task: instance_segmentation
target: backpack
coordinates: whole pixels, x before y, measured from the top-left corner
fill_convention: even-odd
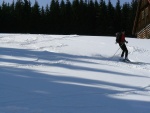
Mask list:
[[[116,35],[116,41],[118,44],[121,40],[121,38],[122,34],[119,32],[117,32]]]

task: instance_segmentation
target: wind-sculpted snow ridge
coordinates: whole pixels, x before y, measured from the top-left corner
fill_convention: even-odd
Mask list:
[[[146,39],[135,39],[127,38],[128,42],[127,46],[129,51],[129,58],[132,62],[121,62],[120,59],[121,50],[117,44],[115,44],[115,37],[67,35],[53,35],[31,34],[0,34],[0,113],[149,113],[150,109],[150,62],[149,58],[150,54],[150,40]],[[119,52],[115,52],[119,49]]]

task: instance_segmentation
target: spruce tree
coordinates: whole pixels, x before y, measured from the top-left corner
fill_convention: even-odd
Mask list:
[[[56,33],[60,33],[60,28],[59,23],[60,25],[59,17],[60,19],[60,8],[58,0],[52,0],[50,6],[50,21],[49,19],[51,26],[50,30],[52,30],[49,32],[56,34]]]
[[[70,1],[71,0],[67,0],[66,3],[66,21],[65,19],[66,23],[66,28],[65,26],[66,32],[64,33],[69,34],[71,34],[73,30],[72,27],[73,29],[72,25],[73,15],[72,9],[72,5]]]
[[[41,21],[39,20],[41,20],[40,9],[39,5],[37,1],[35,1],[33,8],[32,6],[31,15],[32,15],[31,18],[31,24],[32,28],[31,26],[32,30],[30,30],[34,33],[40,33],[40,28],[41,30],[40,25]]]
[[[22,20],[23,18],[23,12],[24,14],[23,9],[23,4],[22,0],[17,0],[17,1],[15,5],[15,18],[16,22],[15,20],[17,26],[16,27],[16,32],[21,33],[25,32],[24,31],[22,26],[23,22]]]
[[[120,0],[117,0],[115,11],[115,19],[114,17],[115,21],[114,19],[115,27],[115,32],[122,31],[120,30],[125,28],[122,28],[121,23],[122,25],[122,22],[121,17],[122,19],[121,15],[122,17],[121,13],[121,9]]]
[[[130,23],[131,25],[130,20],[131,22],[130,12],[131,10],[129,9],[131,9],[129,4],[127,3],[125,3],[122,8],[122,14],[121,18],[122,22],[122,25],[121,25],[124,30],[125,30],[126,34],[127,34],[131,33],[132,29],[130,29]]]
[[[107,10],[107,20],[108,24],[107,29],[107,35],[111,35],[111,36],[116,34],[114,32],[116,31],[114,30],[115,28],[114,20],[115,18],[114,14],[115,10],[110,0],[108,1]]]

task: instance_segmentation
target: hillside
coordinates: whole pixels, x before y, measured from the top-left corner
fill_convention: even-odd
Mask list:
[[[149,113],[150,109],[150,59],[149,61],[150,53],[150,40],[144,39],[134,39],[126,38],[129,42],[127,46],[129,50],[129,58],[133,62],[127,63],[119,61],[121,51],[120,49],[114,57],[113,56],[119,47],[115,42],[115,37],[86,36],[70,35],[42,35],[20,34],[0,34],[0,113]]]

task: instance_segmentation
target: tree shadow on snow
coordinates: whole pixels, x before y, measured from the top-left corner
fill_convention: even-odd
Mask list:
[[[14,66],[0,66],[0,92],[1,90],[0,97],[0,111],[7,113],[11,112],[20,113],[49,113],[100,113],[98,112],[105,113],[129,113],[146,112],[150,110],[149,105],[150,107],[150,102],[133,100],[125,100],[121,99],[113,98],[113,96],[124,96],[129,94],[136,93],[139,95],[146,95],[138,93],[141,91],[147,91],[146,89],[133,86],[126,85],[108,82],[100,80],[93,80],[76,77],[70,75],[66,75],[63,73],[57,73],[57,70],[52,70],[48,72],[43,72],[36,70],[32,68],[33,65],[37,66],[48,66],[64,68],[74,70],[96,72],[115,75],[143,77],[144,76],[122,73],[118,72],[107,69],[100,69],[70,64],[60,61],[66,61],[83,63],[92,64],[97,64],[90,60],[104,60],[104,58],[91,57],[66,54],[62,53],[55,53],[44,51],[43,52],[30,50],[9,48],[0,48],[0,63],[7,63],[14,64]],[[29,67],[27,68],[19,67],[22,65]],[[125,90],[116,90],[114,89],[127,89]],[[89,61],[83,60],[85,59],[89,59]],[[17,59],[13,58],[17,56]]]
[[[73,65],[72,62],[81,63],[104,65],[110,65],[108,64],[101,64],[97,62],[92,62],[92,60],[105,60],[109,62],[109,58],[99,57],[81,56],[68,54],[62,53],[56,53],[44,51],[36,51],[24,49],[5,48],[0,48],[0,55],[5,56],[9,56],[11,57],[9,58],[6,57],[0,58],[0,62],[15,63],[17,67],[22,66],[42,66],[49,66],[65,68],[73,70],[81,70],[92,72],[98,72],[106,74],[120,75],[125,76],[143,77],[143,76],[132,74],[122,72],[118,72],[114,70],[113,71],[108,69],[104,69],[88,67],[81,66],[77,65]],[[17,59],[13,58],[10,58],[13,57],[17,57]],[[115,59],[111,60],[114,61],[114,60]],[[147,78],[149,78],[148,76]]]
[[[101,110],[101,113],[112,113],[112,111],[116,113],[131,113],[129,112],[136,113],[139,111],[146,111],[150,110],[149,106],[150,104],[149,102],[129,100],[124,100],[110,97],[113,96],[123,96],[134,93],[137,93],[141,91],[145,91],[147,90],[132,86],[128,86],[115,83],[111,83],[98,80],[93,80],[74,77],[58,74],[60,73],[46,74],[34,70],[26,69],[21,69],[10,67],[6,67],[0,66],[0,87],[1,91],[0,96],[0,111],[7,113],[10,111],[17,113],[21,112],[24,113],[26,112],[31,113],[35,112],[38,113],[48,113],[46,112],[55,113],[83,113],[97,113]],[[129,89],[124,91],[111,90],[111,87]],[[139,93],[141,95],[145,95],[140,93]],[[135,107],[132,106],[135,105]],[[140,109],[143,108],[145,109]]]

